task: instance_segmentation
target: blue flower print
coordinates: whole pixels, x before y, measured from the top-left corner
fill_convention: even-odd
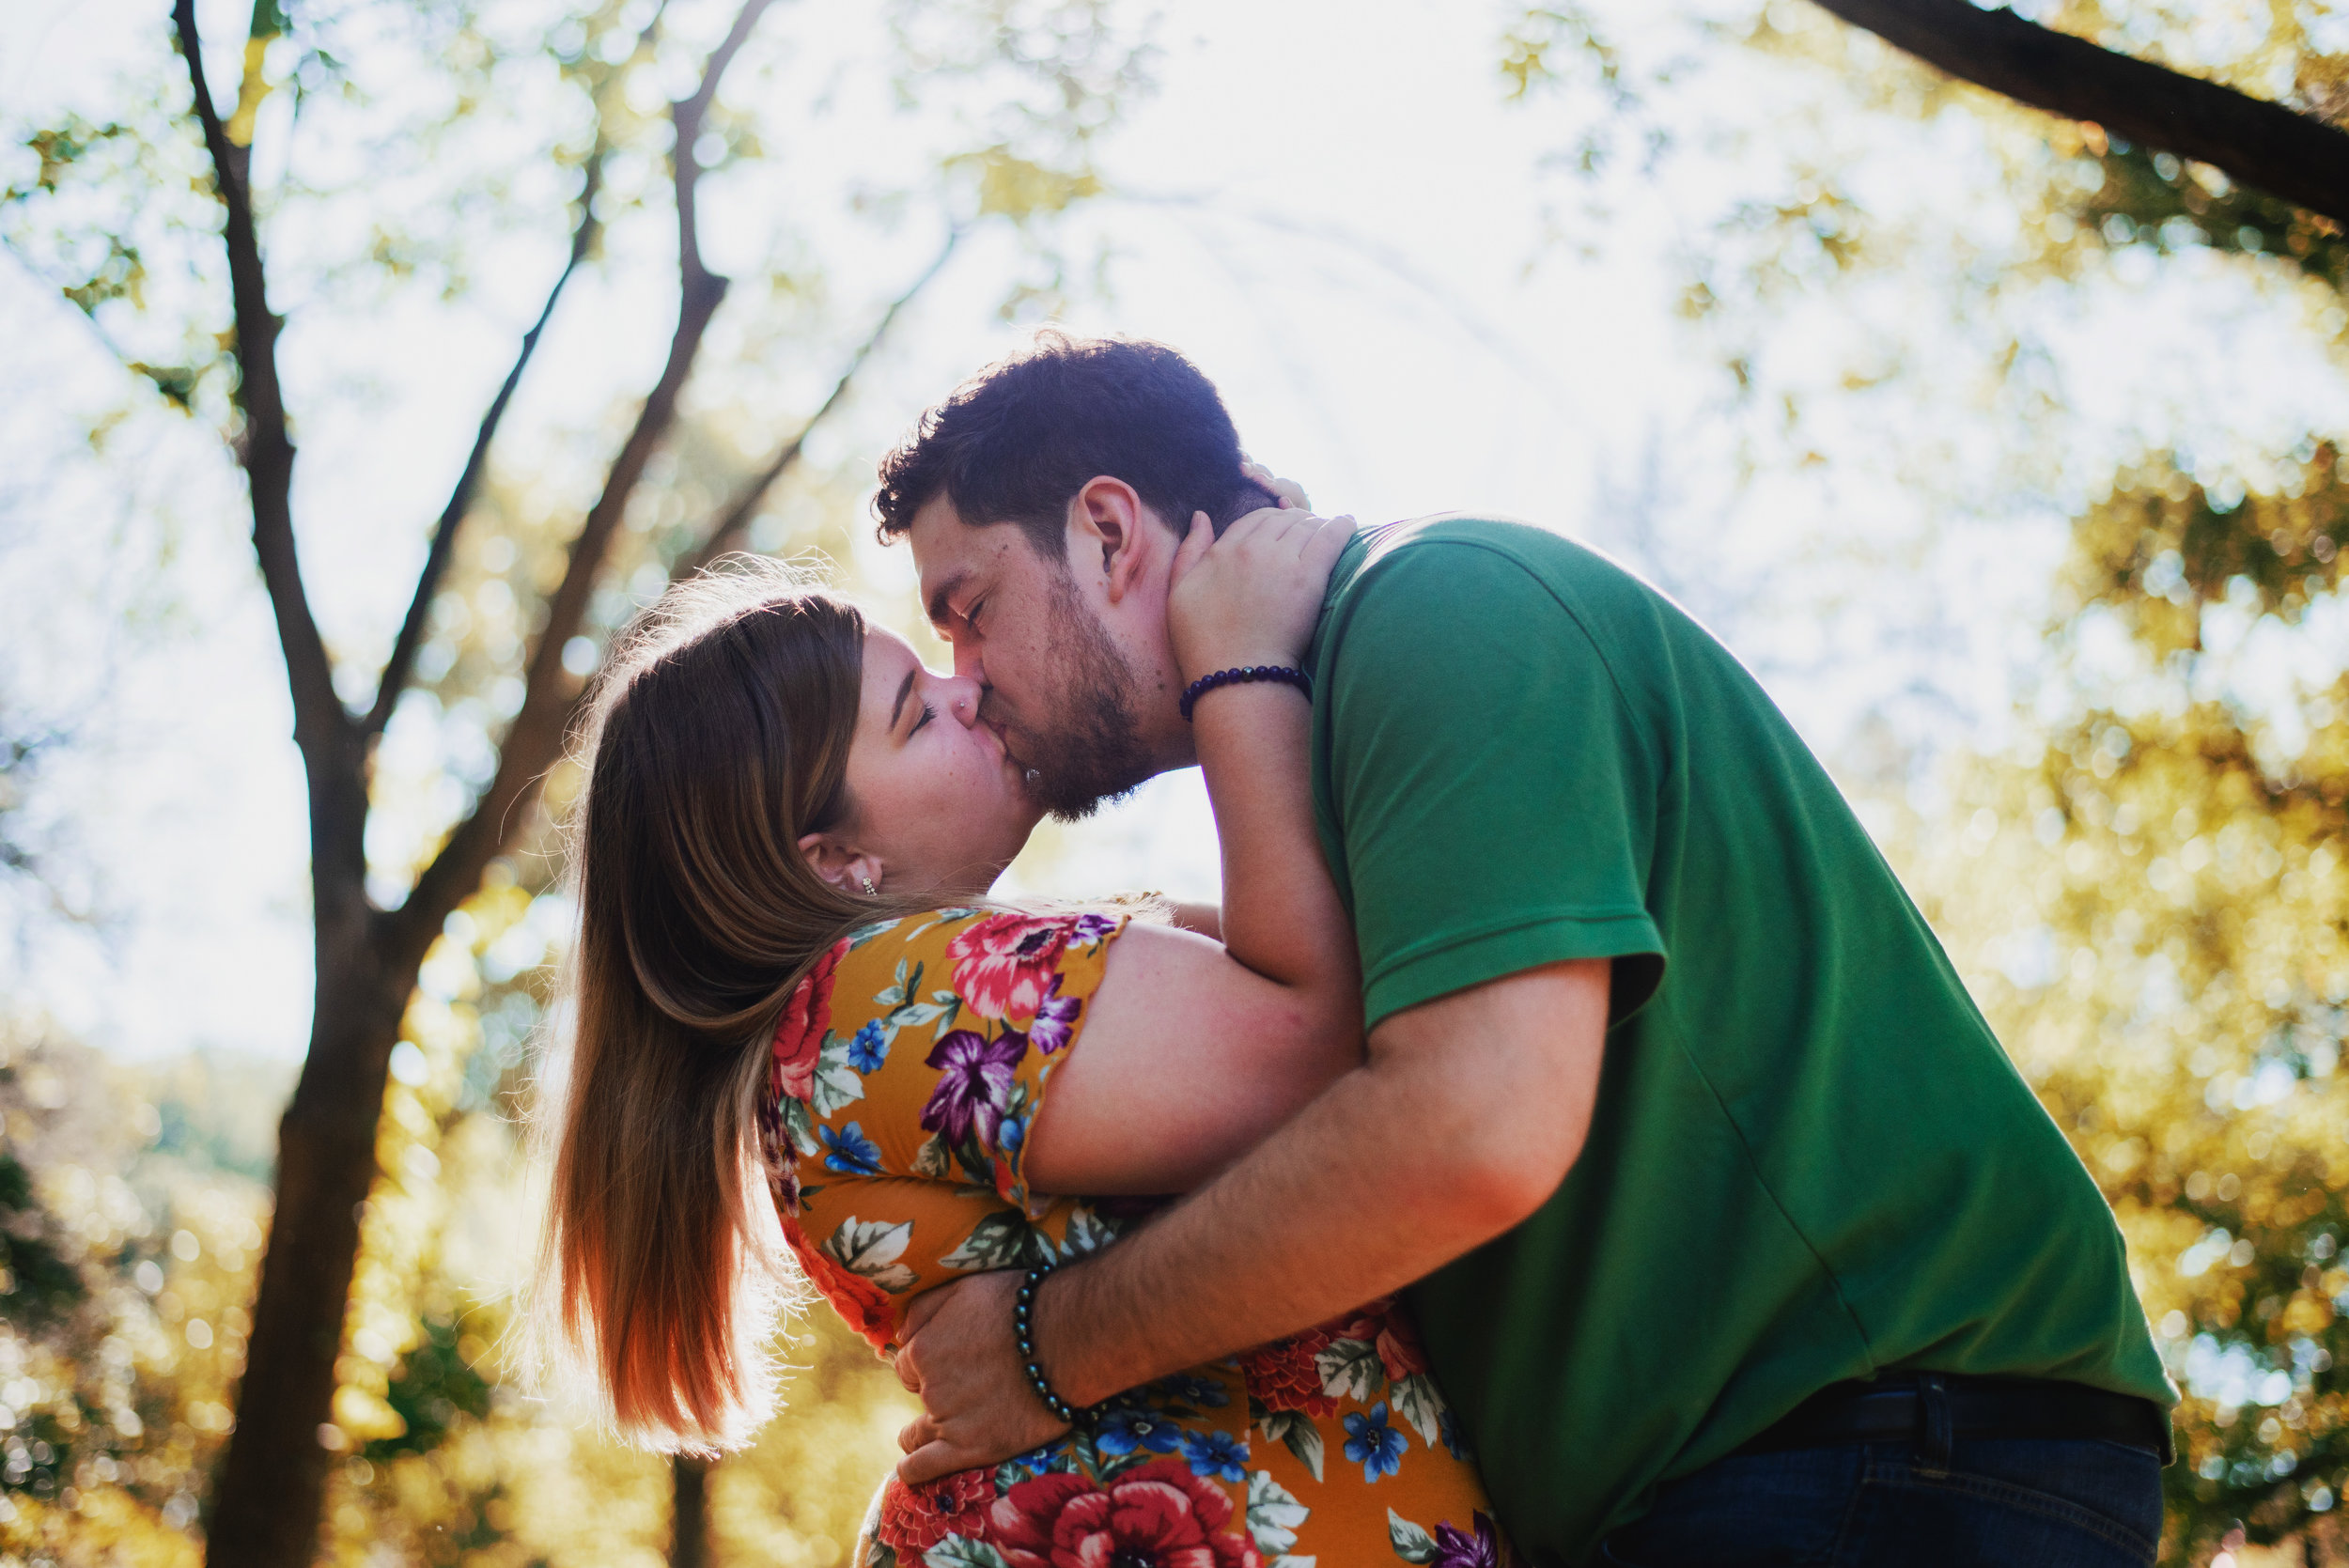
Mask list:
[[[1206,1408],[1221,1408],[1229,1403],[1229,1394],[1225,1386],[1218,1381],[1187,1374],[1178,1374],[1159,1380],[1154,1387],[1162,1399],[1172,1402],[1181,1402]]]
[[[997,1146],[1001,1155],[1016,1168],[1024,1139],[1024,1122],[1018,1118],[1007,1118],[998,1125]]]
[[[849,1043],[847,1053],[848,1063],[860,1074],[870,1074],[879,1069],[886,1060],[889,1052],[889,1043],[879,1020],[867,1020],[856,1032]]]
[[[1116,1457],[1141,1452],[1171,1455],[1175,1450],[1181,1436],[1179,1428],[1163,1417],[1148,1409],[1125,1407],[1114,1410],[1100,1420],[1095,1430],[1094,1442],[1099,1452]]]
[[[863,1133],[860,1122],[851,1122],[836,1131],[829,1126],[819,1126],[817,1130],[819,1141],[826,1150],[822,1164],[829,1170],[850,1175],[874,1175],[881,1173],[880,1150]]]
[[[1448,1405],[1439,1414],[1439,1439],[1453,1460],[1467,1461],[1470,1456],[1459,1433],[1455,1412]]]
[[[1375,1483],[1380,1478],[1396,1474],[1408,1442],[1403,1433],[1390,1426],[1388,1404],[1381,1400],[1367,1414],[1348,1413],[1342,1419],[1348,1436],[1344,1449],[1346,1458],[1361,1463],[1366,1483]]]
[[[1225,1432],[1184,1432],[1180,1439],[1183,1454],[1195,1476],[1237,1483],[1246,1482],[1249,1449],[1245,1442]]]

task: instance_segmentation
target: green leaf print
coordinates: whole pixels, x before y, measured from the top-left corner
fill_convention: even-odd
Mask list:
[[[1397,1556],[1409,1563],[1423,1564],[1432,1561],[1437,1554],[1436,1543],[1430,1534],[1421,1527],[1403,1518],[1390,1507],[1388,1514],[1391,1542]]]
[[[843,1220],[820,1249],[846,1268],[894,1295],[910,1289],[919,1279],[912,1269],[898,1262],[909,1243],[912,1227],[910,1221],[892,1225],[880,1220],[868,1222],[850,1217]]]
[[[1408,1422],[1431,1450],[1438,1445],[1444,1403],[1427,1374],[1412,1374],[1391,1383],[1388,1397],[1393,1411]]]
[[[903,916],[860,927],[850,932],[848,938],[851,951],[896,928],[903,924]]]
[[[1268,1470],[1251,1473],[1248,1486],[1246,1518],[1248,1529],[1260,1553],[1269,1560],[1283,1555],[1297,1543],[1297,1529],[1308,1518],[1310,1510],[1271,1478]]]
[[[949,1535],[926,1552],[923,1560],[926,1568],[1009,1568],[1004,1559],[992,1545],[959,1535]]]
[[[786,1130],[795,1149],[801,1157],[814,1157],[819,1151],[820,1145],[816,1136],[808,1106],[794,1096],[786,1095],[783,1100],[783,1120]]]
[[[1350,1398],[1366,1402],[1376,1397],[1386,1381],[1385,1370],[1373,1342],[1356,1339],[1337,1339],[1316,1353],[1315,1363],[1325,1393],[1333,1397]]]
[[[1080,1203],[1069,1209],[1059,1251],[1060,1261],[1067,1261],[1091,1255],[1111,1244],[1119,1234],[1112,1225],[1105,1221],[1088,1205]]]
[[[970,1271],[1030,1266],[1043,1260],[1044,1242],[1036,1231],[1017,1214],[997,1212],[982,1219],[964,1241],[940,1261],[944,1266]]]
[[[828,1029],[819,1048],[817,1064],[813,1074],[810,1098],[816,1116],[828,1117],[849,1103],[865,1097],[861,1079],[848,1061],[855,1035],[842,1036]]]
[[[1268,1412],[1258,1423],[1258,1428],[1268,1439],[1280,1441],[1308,1470],[1316,1482],[1323,1481],[1324,1443],[1320,1432],[1305,1415],[1297,1410]]]

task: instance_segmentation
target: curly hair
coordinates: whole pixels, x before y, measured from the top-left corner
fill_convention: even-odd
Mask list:
[[[978,373],[921,416],[910,435],[882,460],[874,509],[883,541],[906,533],[918,511],[942,492],[966,525],[1019,524],[1042,560],[1065,561],[1066,504],[1087,481],[1101,474],[1122,479],[1167,523],[1181,532],[1193,512],[1206,511],[1218,533],[1250,510],[1275,504],[1274,498],[1241,474],[1237,432],[1213,383],[1175,349],[1147,340],[1080,337],[1048,329],[1022,351]]]

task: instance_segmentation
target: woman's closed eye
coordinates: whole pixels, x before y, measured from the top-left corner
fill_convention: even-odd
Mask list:
[[[926,699],[921,702],[919,715],[908,733],[910,738],[936,717],[935,706]]]

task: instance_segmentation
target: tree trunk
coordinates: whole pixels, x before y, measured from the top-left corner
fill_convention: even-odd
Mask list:
[[[673,1529],[669,1561],[672,1568],[708,1568],[710,1561],[708,1508],[708,1480],[712,1462],[685,1455],[677,1455],[672,1458],[673,1483]]]
[[[358,1253],[362,1210],[377,1172],[376,1143],[390,1056],[421,957],[412,939],[367,907],[360,882],[359,816],[313,800],[321,827],[349,823],[347,832],[319,832],[314,841],[314,894],[318,902],[313,1032],[302,1078],[281,1123],[273,1216],[259,1280],[234,1435],[220,1478],[208,1533],[208,1562],[236,1568],[308,1568],[315,1556],[325,1483],[342,1443],[329,1430],[350,1292]],[[355,765],[348,787],[362,800]]]

